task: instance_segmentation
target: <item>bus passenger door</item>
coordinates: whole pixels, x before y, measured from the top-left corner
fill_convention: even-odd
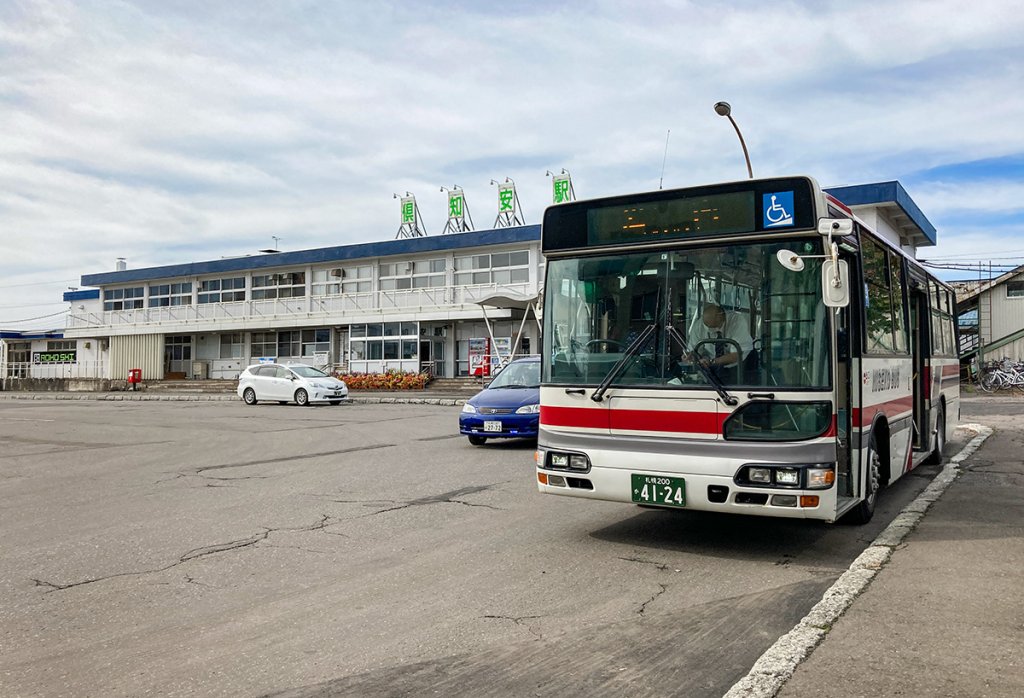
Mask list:
[[[929,369],[925,359],[925,350],[928,342],[923,333],[929,325],[927,296],[923,287],[911,281],[910,292],[910,313],[912,354],[913,436],[912,447],[914,451],[920,451],[929,447],[930,443],[928,424],[929,380]]]
[[[852,350],[851,337],[855,336],[850,328],[850,305],[840,309],[835,316],[836,330],[836,378],[837,482],[837,492],[841,508],[843,499],[853,497],[855,490],[854,477],[851,472],[851,464],[853,460],[851,456],[851,423],[853,415],[851,372],[851,354]]]

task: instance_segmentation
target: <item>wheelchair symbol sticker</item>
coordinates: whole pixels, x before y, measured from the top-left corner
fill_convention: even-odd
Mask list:
[[[792,191],[763,194],[763,228],[794,226],[794,195]]]

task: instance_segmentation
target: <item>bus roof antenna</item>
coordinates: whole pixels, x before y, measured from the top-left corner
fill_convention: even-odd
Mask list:
[[[664,148],[663,165],[661,175],[659,182],[659,190],[663,189],[663,182],[666,162],[667,160],[667,155],[670,133],[670,129],[667,130],[665,149]]]
[[[731,115],[731,105],[727,102],[721,101],[714,104],[714,109],[717,114],[728,118],[735,130],[740,142],[743,152],[748,172],[749,178],[753,179],[751,163],[745,142],[738,126]]]

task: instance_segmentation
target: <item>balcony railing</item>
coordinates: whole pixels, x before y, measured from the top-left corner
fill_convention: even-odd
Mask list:
[[[180,306],[144,308],[131,310],[69,314],[66,327],[77,330],[95,328],[135,326],[231,324],[231,321],[264,320],[293,320],[300,318],[335,320],[340,315],[363,315],[386,314],[407,311],[423,312],[448,310],[462,306],[470,306],[495,293],[530,294],[536,293],[536,285],[529,283],[493,284],[475,286],[439,287],[419,289],[267,300],[260,300]]]

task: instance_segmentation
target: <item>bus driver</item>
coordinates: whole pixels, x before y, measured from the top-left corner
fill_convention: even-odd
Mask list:
[[[701,322],[695,324],[691,330],[688,340],[691,347],[696,347],[702,340],[713,340],[700,347],[699,356],[689,355],[690,361],[697,360],[707,367],[718,369],[733,367],[753,350],[753,341],[749,331],[747,320],[741,313],[727,312],[720,306],[715,304],[705,304]],[[713,341],[719,339],[732,340],[721,342]],[[739,352],[735,351],[738,344]]]

